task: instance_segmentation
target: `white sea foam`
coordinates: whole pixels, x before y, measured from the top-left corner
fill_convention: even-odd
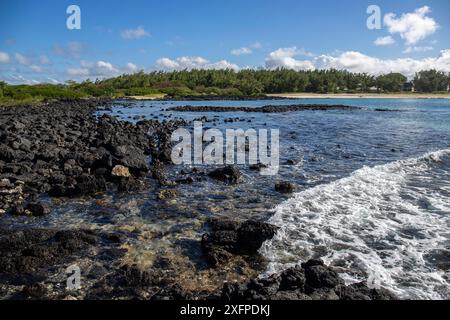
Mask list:
[[[310,258],[322,258],[325,262],[338,268],[342,277],[347,283],[368,280],[368,284],[374,286],[379,285],[392,291],[401,298],[424,299],[450,299],[449,272],[437,267],[426,258],[433,252],[444,252],[444,264],[448,264],[448,254],[450,247],[450,148],[427,154],[418,158],[398,161],[375,167],[364,167],[347,177],[328,184],[315,187],[296,194],[290,199],[275,208],[275,213],[269,222],[279,226],[280,230],[272,240],[265,243],[260,252],[270,260],[268,274],[282,270]]]

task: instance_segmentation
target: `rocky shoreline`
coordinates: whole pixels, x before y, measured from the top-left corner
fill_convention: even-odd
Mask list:
[[[34,219],[50,215],[56,206],[45,198],[64,200],[81,197],[93,197],[100,193],[132,193],[155,186],[152,190],[162,202],[177,197],[176,184],[191,183],[198,172],[193,170],[192,176],[174,181],[168,178],[165,168],[170,165],[170,134],[176,128],[187,124],[181,120],[158,121],[154,120],[142,120],[133,125],[108,115],[97,116],[96,111],[109,108],[111,100],[64,100],[36,107],[0,108],[0,219],[10,216]],[[245,281],[224,283],[223,288],[194,290],[181,286],[176,279],[160,270],[177,268],[166,261],[158,261],[159,266],[144,268],[124,259],[128,251],[124,240],[140,237],[140,229],[111,231],[65,225],[58,228],[31,227],[13,228],[3,224],[0,230],[0,296],[4,299],[237,299],[393,299],[393,295],[383,290],[369,289],[364,283],[345,286],[334,270],[315,259],[266,279],[254,279],[247,277]],[[278,228],[260,221],[248,220],[244,221],[215,218],[205,222],[203,237],[197,243],[202,253],[201,259],[205,270],[221,271],[224,265],[239,258],[251,267],[257,268],[265,263],[258,251],[264,241],[273,238]],[[65,289],[65,276],[60,271],[76,261],[87,268],[86,277],[92,280],[90,285],[76,294]],[[226,167],[211,171],[208,176],[219,183],[238,183],[240,176],[238,168]]]
[[[212,106],[184,106],[172,107],[168,109],[169,111],[188,112],[236,112],[259,113],[282,113],[286,112],[307,111],[316,111],[339,110],[362,110],[365,108],[358,107],[354,107],[342,105],[306,105],[269,105],[261,107],[242,107],[238,106],[234,107]]]

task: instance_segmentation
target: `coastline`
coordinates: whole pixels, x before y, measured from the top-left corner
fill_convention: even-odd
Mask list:
[[[367,93],[357,94],[326,94],[304,93],[287,93],[283,94],[269,94],[266,96],[279,98],[302,99],[334,99],[338,98],[347,99],[408,99],[450,99],[450,94],[422,94],[418,93],[404,94],[371,94]]]
[[[372,93],[350,94],[341,93],[337,94],[302,93],[280,93],[278,94],[267,94],[261,97],[256,97],[253,99],[260,99],[264,97],[269,100],[282,99],[450,99],[450,94],[428,94],[416,93],[380,94]],[[163,100],[167,98],[163,93],[162,95],[144,96],[127,96],[122,98],[127,100],[138,101],[152,101]],[[218,97],[210,96],[200,96],[195,98],[195,100],[202,100],[206,101],[215,100],[228,100],[230,97],[219,96]],[[237,101],[242,100],[250,100],[252,97],[231,97],[232,98]],[[178,99],[172,97],[171,100],[184,100],[184,98],[178,98]],[[187,100],[194,100],[192,96],[185,98]]]

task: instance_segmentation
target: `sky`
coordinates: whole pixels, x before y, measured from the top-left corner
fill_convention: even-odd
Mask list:
[[[158,70],[204,69],[287,68],[298,70],[326,69],[331,68],[374,74],[400,72],[411,78],[417,71],[434,68],[450,73],[450,0],[405,1],[377,0],[314,1],[292,0],[166,0],[162,1],[74,0],[0,0],[0,79],[9,83],[62,83],[68,80],[83,80],[110,77],[125,73]],[[68,29],[67,21],[73,11],[66,12],[71,4],[80,8],[80,29]],[[379,19],[371,19],[373,11],[367,13],[369,5],[376,5],[380,11]],[[372,23],[379,21],[379,28],[368,28],[367,20]]]

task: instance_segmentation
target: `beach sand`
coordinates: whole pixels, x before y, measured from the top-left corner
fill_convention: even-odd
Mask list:
[[[288,93],[284,94],[268,94],[268,96],[273,97],[287,98],[304,99],[333,99],[337,98],[348,99],[372,99],[376,98],[389,99],[450,99],[450,94],[422,94],[418,93],[396,94],[370,94],[366,93],[358,94],[325,94],[303,93]]]

